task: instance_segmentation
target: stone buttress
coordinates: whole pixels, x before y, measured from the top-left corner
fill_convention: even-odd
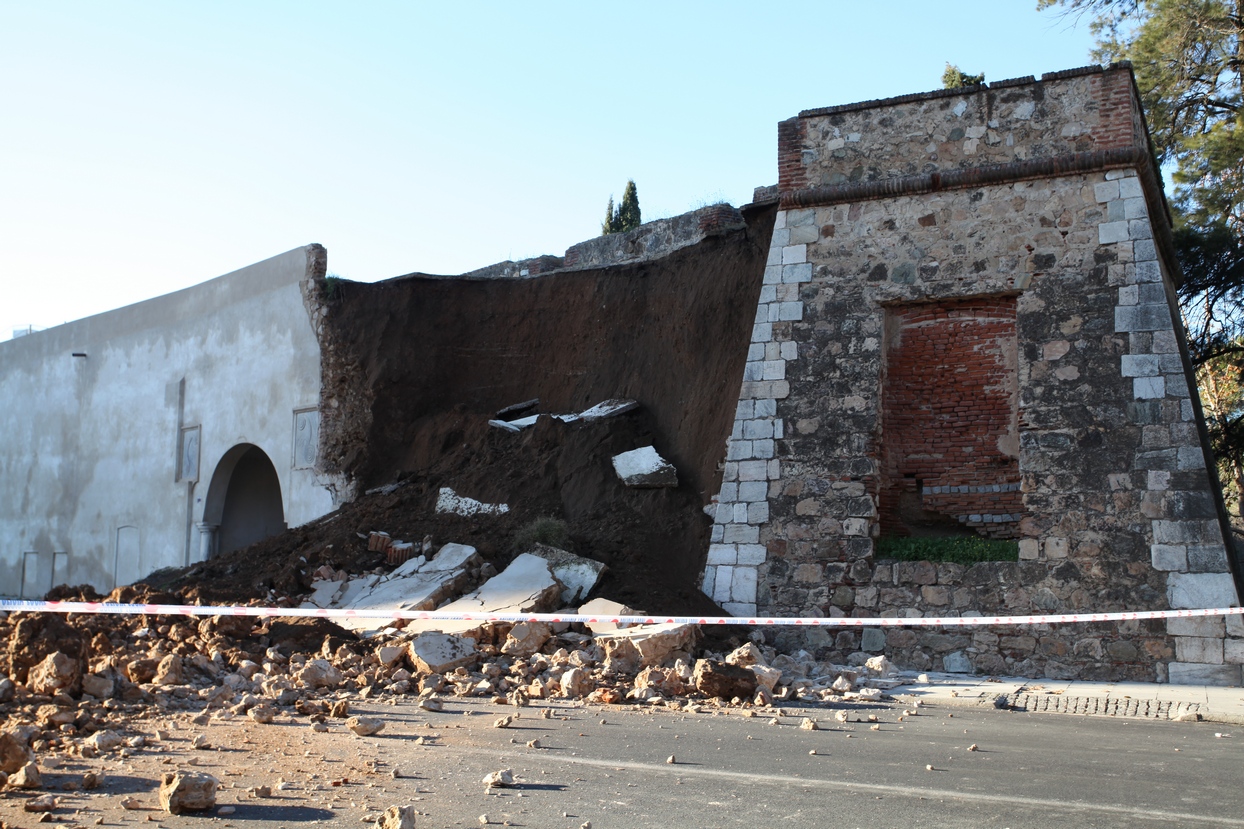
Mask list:
[[[1155,169],[1130,67],[1118,64],[804,112],[779,126],[779,206],[701,586],[728,611],[739,616],[936,616],[1036,614],[1236,606],[1238,594],[1224,540],[1225,521],[1177,310],[1168,210]],[[1030,676],[1240,684],[1244,625],[1235,617],[1043,626],[776,631],[832,659],[883,651],[904,667]],[[973,565],[882,560],[873,546],[881,535],[936,535],[966,531],[1019,541],[1020,560]]]

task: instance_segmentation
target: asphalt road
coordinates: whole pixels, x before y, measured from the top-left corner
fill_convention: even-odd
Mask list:
[[[101,791],[64,791],[54,819],[76,825],[258,829],[366,826],[389,805],[415,805],[418,829],[479,826],[482,815],[494,826],[612,829],[627,827],[998,827],[1244,827],[1244,791],[1241,786],[1244,735],[1224,725],[927,707],[908,717],[900,704],[852,708],[847,724],[835,720],[835,709],[787,707],[778,725],[765,716],[628,707],[553,705],[551,718],[542,718],[543,703],[519,710],[478,700],[448,700],[442,713],[425,712],[412,703],[357,705],[352,713],[381,717],[387,725],[377,736],[360,738],[346,731],[341,720],[329,720],[329,733],[316,733],[302,716],[263,725],[241,718],[194,725],[187,714],[151,718],[135,730],[165,729],[163,738],[129,757],[66,762],[44,774],[53,791],[91,769],[107,771],[108,783]],[[182,767],[211,773],[224,783],[217,801],[233,813],[167,815],[154,796],[162,773]],[[21,813],[22,793],[10,791],[0,798],[0,818],[10,826],[32,827],[38,816]],[[514,772],[515,787],[487,790],[482,777],[506,767]],[[522,713],[508,728],[493,727],[499,716]],[[191,740],[202,733],[212,747],[195,751]],[[800,729],[804,715],[817,719],[821,730]],[[271,786],[271,796],[257,797],[248,790],[257,785]]]
[[[833,826],[838,827],[1045,827],[1244,826],[1244,799],[1240,772],[1244,737],[1214,725],[922,707],[918,715],[903,717],[902,707],[884,706],[851,710],[852,723],[837,723],[832,710],[790,708],[777,726],[767,718],[614,708],[555,708],[556,718],[540,719],[538,708],[526,708],[510,728],[493,728],[496,717],[516,710],[474,701],[448,703],[446,713],[432,714],[403,707],[375,709],[393,725],[389,738],[357,741],[375,747],[379,776],[388,772],[391,803],[372,797],[376,809],[399,802],[401,793],[420,797],[418,826],[477,826],[481,814],[497,825],[576,828],[589,820],[593,828],[666,826],[699,827]],[[489,792],[481,781],[485,773],[512,768],[519,785]],[[420,731],[442,735],[431,747],[412,744]],[[821,731],[799,729],[804,714],[817,718]],[[417,778],[391,778],[392,768]],[[359,825],[355,817],[331,825]]]

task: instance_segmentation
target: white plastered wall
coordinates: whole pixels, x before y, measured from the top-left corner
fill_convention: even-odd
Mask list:
[[[286,524],[296,526],[330,511],[333,499],[309,466],[294,464],[295,412],[317,409],[319,397],[320,352],[301,291],[322,248],[300,248],[187,289],[0,344],[0,595],[42,595],[53,583],[88,584],[105,591],[163,567],[184,565],[199,559],[205,549],[199,537],[208,488],[220,460],[239,443],[257,445],[269,456],[279,477]],[[183,437],[198,428],[197,476],[192,461],[179,463]]]

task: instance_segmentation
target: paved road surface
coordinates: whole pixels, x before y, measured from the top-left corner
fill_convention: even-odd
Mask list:
[[[852,708],[852,722],[839,723],[831,709],[788,707],[779,726],[759,717],[635,708],[553,706],[556,716],[544,720],[537,705],[525,709],[510,728],[493,728],[496,718],[516,710],[477,700],[450,700],[444,713],[425,713],[412,704],[355,706],[388,722],[382,735],[358,739],[332,719],[329,734],[314,733],[304,717],[262,726],[242,718],[200,726],[167,718],[147,725],[171,729],[161,747],[106,762],[109,784],[102,792],[66,792],[57,819],[81,826],[184,827],[255,829],[361,826],[388,806],[412,803],[419,809],[418,827],[478,827],[481,814],[499,825],[575,829],[590,820],[593,829],[629,827],[1073,827],[1244,827],[1244,791],[1241,786],[1244,734],[1222,724],[1023,713],[928,706],[901,721],[901,704]],[[157,808],[154,795],[161,773],[191,762],[228,783],[218,801],[237,810],[228,816],[169,816]],[[0,801],[0,817],[11,826],[33,827],[35,816],[20,812],[20,798],[11,793]],[[519,780],[516,788],[485,791],[483,776],[510,767]],[[85,761],[46,772],[50,786],[89,769]],[[189,740],[198,732],[208,735],[214,750],[193,751]],[[259,783],[273,786],[273,798],[254,798],[246,789]],[[125,794],[141,800],[142,808],[126,812],[117,805]],[[800,730],[804,715],[816,717],[822,730]]]
[[[839,827],[1043,827],[1244,826],[1244,798],[1240,772],[1244,738],[1215,725],[929,708],[900,722],[903,708],[882,706],[852,710],[854,721],[873,713],[880,722],[838,723],[830,710],[789,708],[778,726],[767,719],[635,709],[557,708],[559,718],[544,719],[531,707],[510,728],[492,728],[495,717],[513,710],[473,701],[448,704],[448,713],[431,715],[406,708],[377,708],[390,722],[393,735],[381,740],[337,739],[339,745],[377,746],[381,775],[394,769],[420,777],[386,781],[390,803],[373,796],[370,805],[379,809],[413,795],[421,798],[419,826],[476,826],[482,813],[495,823],[534,827],[576,827],[589,820],[594,828],[663,826],[704,827],[834,826]],[[506,766],[519,778],[519,787],[486,793],[481,777]],[[438,747],[412,745],[420,731],[442,735]],[[817,718],[823,730],[805,731],[798,727],[804,713]],[[345,812],[332,825],[359,826],[359,817]],[[535,738],[542,748],[526,747]]]

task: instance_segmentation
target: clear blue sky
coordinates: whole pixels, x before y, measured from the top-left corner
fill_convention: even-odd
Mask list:
[[[310,242],[327,246],[330,271],[365,282],[414,271],[455,274],[499,261],[552,253],[597,234],[607,200],[635,178],[645,219],[674,215],[714,201],[748,202],[753,187],[776,182],[776,123],[805,109],[938,88],[946,61],[994,80],[1085,65],[1092,45],[1088,28],[1035,10],[1035,0],[968,2],[738,2],[586,3],[38,2],[0,1],[0,340],[18,326],[46,327],[185,287]]]

